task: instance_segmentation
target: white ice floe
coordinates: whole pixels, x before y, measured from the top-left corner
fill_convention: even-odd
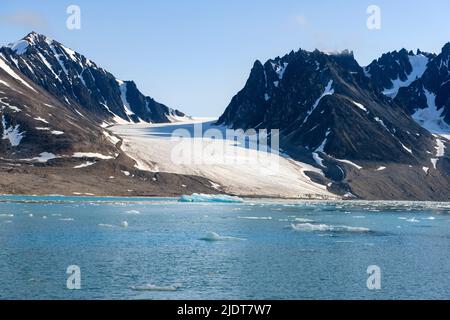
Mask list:
[[[240,203],[245,202],[241,198],[233,196],[225,195],[217,195],[199,194],[195,193],[191,195],[186,195],[182,196],[179,200],[179,202],[210,202],[229,203]]]
[[[376,170],[379,171],[384,171],[386,168],[387,167],[381,166]]]
[[[114,226],[110,224],[103,224],[102,223],[98,224],[99,227],[110,228],[114,228]]]
[[[135,215],[140,214],[140,211],[136,210],[128,210],[130,211],[126,211],[125,213]]]
[[[246,220],[271,220],[274,218],[270,217],[265,217],[249,216],[239,216],[236,218]]]
[[[362,227],[340,226],[321,224],[302,223],[300,224],[291,224],[291,228],[295,231],[299,231],[312,232],[316,231],[323,232],[368,232],[371,230],[370,229]]]
[[[247,239],[227,236],[222,236],[217,233],[213,232],[208,232],[205,236],[205,237],[200,238],[200,240],[207,241],[212,241],[210,242],[219,241],[243,241]]]
[[[177,291],[180,287],[181,289],[181,284],[175,284],[167,286],[161,286],[150,284],[145,284],[147,285],[136,286],[132,286],[131,289],[135,291],[142,291],[169,292]]]

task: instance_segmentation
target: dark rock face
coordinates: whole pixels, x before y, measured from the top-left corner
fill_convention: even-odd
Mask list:
[[[434,121],[437,127],[442,127],[450,124],[450,68],[449,64],[450,58],[450,42],[443,47],[441,54],[430,60],[425,71],[421,77],[415,81],[408,87],[400,89],[396,100],[403,105],[404,105],[410,114],[414,114],[422,109],[430,109],[436,112],[437,118],[427,120]],[[438,124],[439,120],[443,120],[445,123]]]
[[[185,116],[180,111],[174,110],[143,95],[132,81],[122,82],[87,58],[57,42],[39,34],[33,32],[20,41],[0,49],[2,56],[12,65],[19,69],[26,77],[70,107],[76,104],[80,106],[99,122],[113,123],[114,119],[118,121],[139,122],[140,121],[160,123],[169,121],[171,116]]]
[[[408,116],[400,106],[393,103],[377,91],[374,85],[369,81],[350,52],[339,55],[327,55],[317,51],[312,53],[300,51],[281,58],[269,61],[264,66],[256,61],[246,86],[232,100],[219,122],[237,128],[279,128],[288,141],[312,151],[318,149],[325,140],[324,151],[329,155],[348,160],[372,161],[393,160],[408,163],[416,163],[426,158],[427,146],[433,138]],[[406,149],[414,149],[413,154]]]
[[[421,77],[426,68],[429,61],[436,57],[434,54],[426,53],[419,50],[415,53],[402,49],[403,50],[390,52],[382,55],[379,59],[375,60],[368,66],[364,70],[367,76],[370,77],[377,89],[381,92],[390,97],[394,97],[398,94],[399,87],[406,87],[418,78]]]
[[[383,172],[388,165],[411,169],[422,175],[426,168],[432,168],[430,160],[436,152],[436,138],[410,116],[411,112],[400,97],[417,82],[426,77],[435,63],[441,65],[434,55],[420,52],[414,54],[405,50],[384,55],[366,68],[360,67],[350,51],[329,55],[318,51],[310,52],[300,50],[262,64],[258,60],[254,65],[246,85],[233,99],[218,122],[236,129],[281,129],[281,145],[288,154],[304,162],[316,163],[331,182],[329,186],[330,191],[338,187],[362,198],[379,199],[397,199],[401,193],[392,191],[399,186]],[[432,189],[433,179],[429,179],[429,186],[420,191],[405,193],[404,199],[448,199],[448,195],[436,195]],[[450,180],[441,169],[449,158],[441,157],[433,175],[439,176],[439,184],[450,186]],[[402,189],[408,184],[419,186],[420,181],[412,176],[401,179]],[[390,186],[391,192],[383,192],[382,184]],[[375,175],[379,178],[363,182],[359,181]],[[395,95],[400,87],[399,99],[390,98]],[[388,92],[395,90],[395,94]],[[400,170],[406,174],[407,170]]]

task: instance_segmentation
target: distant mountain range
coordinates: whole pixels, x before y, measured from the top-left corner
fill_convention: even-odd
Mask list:
[[[355,59],[352,52],[346,51],[339,54],[328,54],[318,51],[310,52],[301,50],[270,60],[263,64],[259,61],[255,62],[246,85],[233,99],[217,123],[234,128],[280,129],[284,151],[297,160],[313,163],[324,171],[324,175],[311,175],[312,179],[320,181],[328,186],[329,190],[343,195],[348,198],[377,199],[387,199],[450,200],[450,164],[448,153],[450,130],[450,73],[449,64],[450,44],[446,44],[439,55],[421,52],[414,53],[403,50],[387,53],[366,67],[361,67]]]
[[[264,62],[256,61],[244,88],[234,97],[217,123],[236,129],[281,129],[281,150],[295,160],[315,166],[319,170],[306,172],[313,182],[322,184],[331,192],[349,199],[450,200],[450,160],[449,156],[450,118],[450,44],[446,44],[439,55],[420,51],[412,52],[404,49],[385,54],[365,67],[360,66],[350,51],[334,54],[301,50]],[[163,123],[187,119],[183,112],[168,107],[141,93],[134,82],[120,80],[84,56],[45,36],[32,32],[22,39],[0,49],[0,193],[130,195],[175,195],[191,192],[217,193],[209,180],[202,177],[156,172],[141,168],[138,163],[122,150],[122,139],[107,129],[112,124]]]

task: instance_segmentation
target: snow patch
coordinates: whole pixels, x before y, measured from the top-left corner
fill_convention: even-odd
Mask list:
[[[73,154],[72,157],[77,158],[95,158],[105,160],[115,159],[113,158],[115,157],[103,155],[98,153],[93,153],[89,152],[85,153],[81,152],[77,152]]]
[[[119,85],[120,92],[121,94],[121,98],[125,112],[127,115],[128,116],[134,115],[135,113],[131,111],[131,108],[128,101],[127,100],[127,83],[120,80],[116,80]]]
[[[331,79],[325,88],[324,92],[316,101],[312,107],[312,108],[308,113],[303,122],[302,125],[306,123],[308,120],[310,116],[318,106],[323,98],[326,96],[334,94],[334,89],[332,89],[333,81]]]
[[[9,75],[20,82],[27,87],[33,91],[37,93],[37,91],[32,87],[15,72],[3,59],[3,56],[1,56],[0,59],[0,68],[4,70]]]
[[[409,86],[411,83],[421,77],[425,71],[429,60],[427,57],[422,54],[416,55],[409,55],[409,61],[412,67],[412,71],[407,77],[406,81],[403,81],[398,78],[396,79],[392,79],[392,88],[386,88],[382,93],[387,96],[392,98],[396,97],[400,88]]]
[[[88,161],[88,162],[82,164],[74,167],[75,169],[79,169],[89,167],[97,163],[95,161],[91,162]]]
[[[427,108],[421,109],[417,109],[411,117],[424,128],[433,133],[444,135],[446,134],[450,134],[450,127],[444,120],[443,111],[444,113],[444,108],[438,109],[436,105],[436,95],[423,87],[423,91],[426,97],[427,103]]]
[[[365,106],[361,104],[354,101],[351,102],[360,109],[367,113],[368,111]]]
[[[9,140],[10,143],[12,147],[16,147],[19,146],[24,136],[24,132],[19,131],[21,130],[19,125],[13,126],[8,127],[4,116],[2,116],[2,122],[3,132],[2,139],[5,140]]]

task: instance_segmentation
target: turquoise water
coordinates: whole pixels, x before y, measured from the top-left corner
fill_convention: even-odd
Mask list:
[[[247,200],[243,203],[179,203],[174,199],[48,197],[0,196],[0,299],[7,299],[439,299],[450,299],[450,203],[312,202]],[[367,288],[367,267],[375,264],[381,268],[381,290],[372,291]],[[68,290],[66,285],[68,265],[78,265],[81,271],[81,290]]]

